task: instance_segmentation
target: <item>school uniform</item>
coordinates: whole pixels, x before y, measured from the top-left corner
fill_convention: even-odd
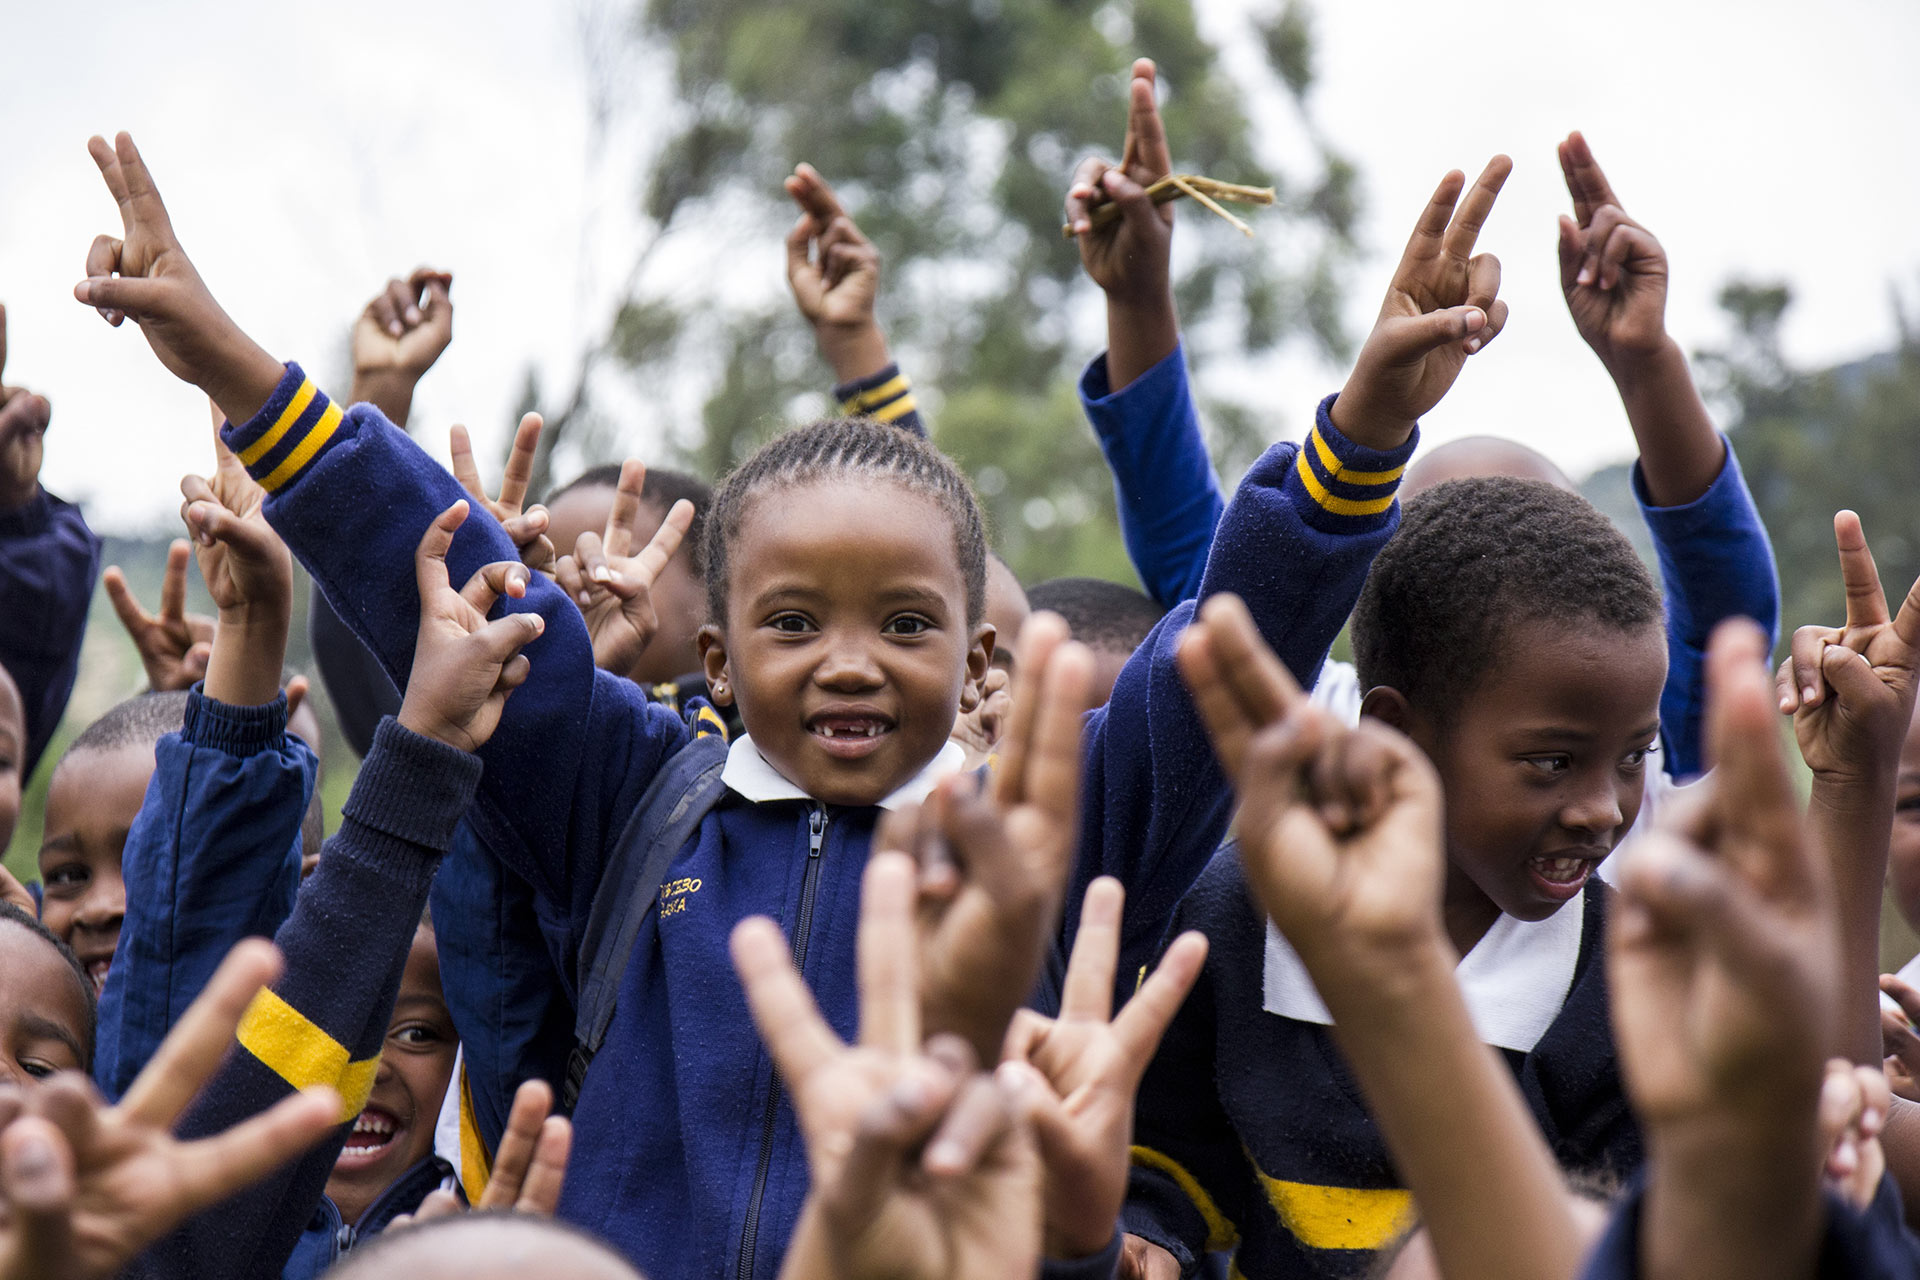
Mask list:
[[[25,507],[0,511],[0,663],[18,686],[24,711],[26,739],[20,773],[23,791],[60,721],[75,682],[90,602],[100,571],[101,541],[87,525],[80,508],[41,489]]]
[[[1236,848],[1220,852],[1183,902],[1168,934],[1199,928],[1212,944],[1200,979],[1163,1040],[1137,1094],[1134,1158],[1122,1228],[1169,1250],[1191,1276],[1210,1252],[1232,1251],[1236,1273],[1248,1277],[1354,1277],[1368,1274],[1378,1250],[1398,1239],[1418,1215],[1352,1074],[1330,1034],[1331,1019],[1299,958],[1250,898]],[[1610,891],[1598,881],[1548,919],[1529,923],[1502,916],[1455,971],[1480,1036],[1500,1049],[1558,1161],[1567,1169],[1624,1178],[1640,1159],[1640,1138],[1621,1087],[1607,1013],[1604,937]]]
[[[828,1022],[845,1038],[855,1034],[854,944],[860,879],[880,809],[825,806],[804,797],[754,799],[733,785],[669,868],[659,907],[641,927],[604,1046],[587,1071],[575,1111],[576,1139],[561,1215],[607,1237],[653,1278],[773,1275],[808,1185],[804,1147],[731,967],[726,938],[742,916],[764,913],[781,922]],[[546,631],[526,649],[532,676],[508,701],[499,730],[480,754],[488,766],[470,821],[489,852],[535,891],[547,946],[574,961],[607,856],[649,782],[694,730],[628,682],[595,670],[583,619],[558,588],[536,574],[524,599],[501,601],[502,610],[540,612]],[[340,410],[294,366],[253,421],[224,428],[227,441],[269,493],[265,513],[341,614],[397,681],[410,667],[417,611],[413,552],[424,529],[461,494],[457,483],[369,405]],[[1123,671],[1111,702],[1087,718],[1082,834],[1064,931],[1077,926],[1079,889],[1099,873],[1117,874],[1130,888],[1122,964],[1150,957],[1166,917],[1225,832],[1232,796],[1171,656],[1191,604],[1166,619]],[[1392,495],[1411,445],[1385,455],[1342,438],[1322,406],[1308,449],[1279,444],[1255,465],[1222,520],[1203,589],[1238,591],[1297,678],[1311,681],[1353,603],[1368,564],[1398,522]],[[446,560],[453,581],[515,553],[499,524],[477,511],[456,534]]]
[[[1121,391],[1111,390],[1104,353],[1089,363],[1079,383],[1080,398],[1114,477],[1117,510],[1129,557],[1149,594],[1167,608],[1197,593],[1213,532],[1226,506],[1188,389],[1183,350],[1177,349]],[[1770,543],[1729,441],[1724,464],[1704,494],[1675,508],[1652,505],[1638,461],[1631,472],[1632,492],[1653,540],[1664,590],[1670,671],[1660,705],[1666,772],[1683,779],[1703,769],[1699,729],[1704,706],[1704,653],[1714,627],[1727,617],[1746,616],[1762,625],[1771,647],[1778,635],[1780,590]],[[1345,664],[1329,663],[1315,700],[1337,709],[1343,691],[1337,673]]]

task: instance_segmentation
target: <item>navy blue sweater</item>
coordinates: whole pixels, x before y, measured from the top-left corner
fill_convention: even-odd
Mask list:
[[[42,490],[26,507],[0,512],[0,662],[20,689],[26,720],[26,755],[20,769],[23,789],[58,725],[74,685],[90,599],[99,574],[100,541],[88,527],[79,508]]]
[[[668,878],[693,887],[665,917],[651,915],[636,944],[606,1044],[589,1070],[575,1113],[576,1142],[561,1214],[608,1237],[653,1278],[772,1275],[807,1189],[805,1151],[731,969],[726,938],[741,917],[763,912],[784,924],[826,1018],[845,1037],[855,1032],[853,958],[859,884],[878,811],[788,802],[722,802],[673,864]],[[574,955],[610,848],[657,769],[691,737],[687,724],[629,682],[596,670],[580,613],[556,586],[536,575],[525,597],[499,607],[542,614],[546,631],[526,649],[532,668],[482,755],[488,768],[470,821],[488,850],[533,889],[560,955]],[[428,523],[462,494],[457,482],[369,405],[340,411],[294,366],[254,421],[225,428],[228,442],[269,492],[266,514],[347,622],[398,681],[410,667],[417,613],[413,552]],[[1122,672],[1112,700],[1086,722],[1086,806],[1067,929],[1077,920],[1078,888],[1100,873],[1117,874],[1130,888],[1124,964],[1149,957],[1170,911],[1224,834],[1232,798],[1171,656],[1191,605],[1163,623]],[[1382,455],[1341,438],[1322,407],[1311,450],[1279,444],[1253,468],[1222,521],[1204,589],[1242,593],[1265,634],[1300,680],[1311,681],[1355,599],[1368,564],[1398,522],[1393,493],[1410,447]],[[478,512],[456,534],[447,561],[453,581],[515,553],[500,525]]]
[[[1233,1250],[1238,1273],[1254,1280],[1366,1276],[1377,1252],[1411,1226],[1415,1212],[1354,1078],[1325,1026],[1268,1012],[1264,996],[1266,920],[1250,899],[1235,848],[1219,853],[1184,900],[1168,934],[1199,928],[1212,943],[1202,976],[1163,1040],[1137,1095],[1134,1164],[1122,1226],[1170,1251],[1191,1277],[1209,1252]],[[1529,1054],[1502,1049],[1557,1159],[1569,1169],[1624,1178],[1639,1160],[1639,1136],[1620,1085],[1607,1010],[1604,946],[1607,889],[1598,880],[1589,888],[1573,981],[1559,1014]]]

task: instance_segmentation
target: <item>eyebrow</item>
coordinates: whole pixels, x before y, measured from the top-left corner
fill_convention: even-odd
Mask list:
[[[87,1060],[79,1041],[67,1027],[60,1023],[37,1014],[27,1013],[21,1016],[21,1029],[27,1037],[37,1039],[51,1039],[63,1044],[69,1048],[77,1062],[84,1064]]]
[[[1520,728],[1515,731],[1516,738],[1544,743],[1572,741],[1581,742],[1591,741],[1599,735],[1589,731],[1571,728],[1563,725],[1534,725]],[[1655,720],[1634,731],[1630,736],[1634,738],[1657,737],[1660,727],[1659,721]]]

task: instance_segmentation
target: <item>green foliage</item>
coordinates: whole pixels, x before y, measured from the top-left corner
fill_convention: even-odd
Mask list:
[[[794,214],[779,184],[797,161],[810,161],[837,187],[885,260],[880,319],[943,444],[978,477],[1004,554],[1027,578],[1091,572],[1130,580],[1113,517],[1109,475],[1071,394],[1079,366],[1096,346],[1097,295],[1059,231],[1067,177],[1082,155],[1118,152],[1131,59],[1150,54],[1160,67],[1166,125],[1179,168],[1277,187],[1281,205],[1258,213],[1254,242],[1189,207],[1181,212],[1178,291],[1193,363],[1242,360],[1301,338],[1337,355],[1348,349],[1337,306],[1352,249],[1359,188],[1353,167],[1319,142],[1303,102],[1312,81],[1312,28],[1304,0],[1290,0],[1256,29],[1271,67],[1261,85],[1236,84],[1197,27],[1192,0],[939,0],[908,6],[844,0],[650,0],[636,11],[636,38],[671,53],[673,104],[641,200],[655,236],[634,289],[615,315],[605,353],[639,385],[704,380],[698,422],[660,408],[679,462],[718,475],[781,425],[822,410],[827,374],[783,291],[733,305],[689,291],[683,247],[721,236],[740,247],[764,244],[769,265]],[[1295,108],[1282,126],[1306,133],[1320,158],[1317,172],[1282,176],[1266,161],[1244,104],[1278,95]],[[1231,475],[1277,434],[1268,407],[1216,406]],[[622,432],[597,425],[590,401],[549,419],[550,435],[571,433],[572,464],[612,450]]]

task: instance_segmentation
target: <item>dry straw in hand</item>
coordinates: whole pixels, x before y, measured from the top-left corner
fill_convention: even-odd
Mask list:
[[[1275,200],[1275,190],[1223,182],[1194,174],[1170,174],[1147,187],[1147,196],[1159,205],[1187,195],[1249,237],[1253,234],[1252,229],[1243,221],[1226,210],[1219,202],[1223,201],[1259,205],[1272,205]],[[1092,227],[1100,229],[1121,217],[1119,205],[1109,202],[1094,210],[1089,217]],[[1063,226],[1063,235],[1070,240],[1075,233],[1071,223]]]

